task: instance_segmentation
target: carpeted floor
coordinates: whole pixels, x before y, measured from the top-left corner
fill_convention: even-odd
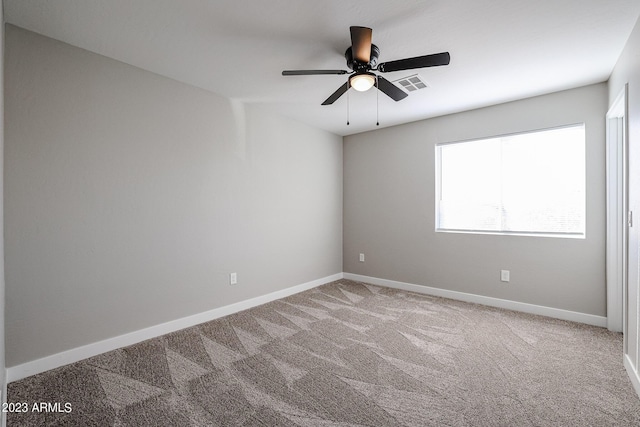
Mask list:
[[[8,401],[28,403],[28,413],[8,413],[8,426],[54,425],[75,426],[495,426],[640,426],[640,402],[622,366],[622,336],[600,328],[341,280],[271,303],[9,384]],[[33,403],[60,403],[43,410],[33,411]]]

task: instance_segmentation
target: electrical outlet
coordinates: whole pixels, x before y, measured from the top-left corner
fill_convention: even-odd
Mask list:
[[[508,270],[501,270],[501,275],[500,275],[502,283],[503,282],[509,282],[510,280],[510,271]]]
[[[365,262],[365,255],[362,253],[360,253],[359,256],[359,262]]]
[[[229,283],[230,285],[234,285],[237,284],[237,273],[233,272],[235,273],[230,273],[229,278]]]

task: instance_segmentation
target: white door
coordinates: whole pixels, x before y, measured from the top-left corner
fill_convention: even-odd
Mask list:
[[[607,160],[607,250],[606,254],[607,288],[607,325],[609,330],[623,332],[625,328],[624,316],[625,308],[625,295],[627,287],[628,271],[628,233],[631,220],[628,207],[628,183],[626,123],[626,86],[611,107],[607,115],[607,146],[606,150]]]

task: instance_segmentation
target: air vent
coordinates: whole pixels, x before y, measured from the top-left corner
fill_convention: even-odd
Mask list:
[[[409,76],[393,81],[407,91],[410,92],[421,89],[427,88],[428,86],[420,77],[417,73],[413,75]]]

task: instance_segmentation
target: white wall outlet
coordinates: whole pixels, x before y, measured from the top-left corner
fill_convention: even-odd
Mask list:
[[[234,272],[229,274],[229,283],[230,285],[234,285],[237,284],[237,273]]]
[[[365,257],[364,253],[360,253],[359,256],[359,262],[365,262]]]
[[[501,272],[500,277],[502,282],[509,282],[510,280],[510,271],[508,270],[501,270]]]

